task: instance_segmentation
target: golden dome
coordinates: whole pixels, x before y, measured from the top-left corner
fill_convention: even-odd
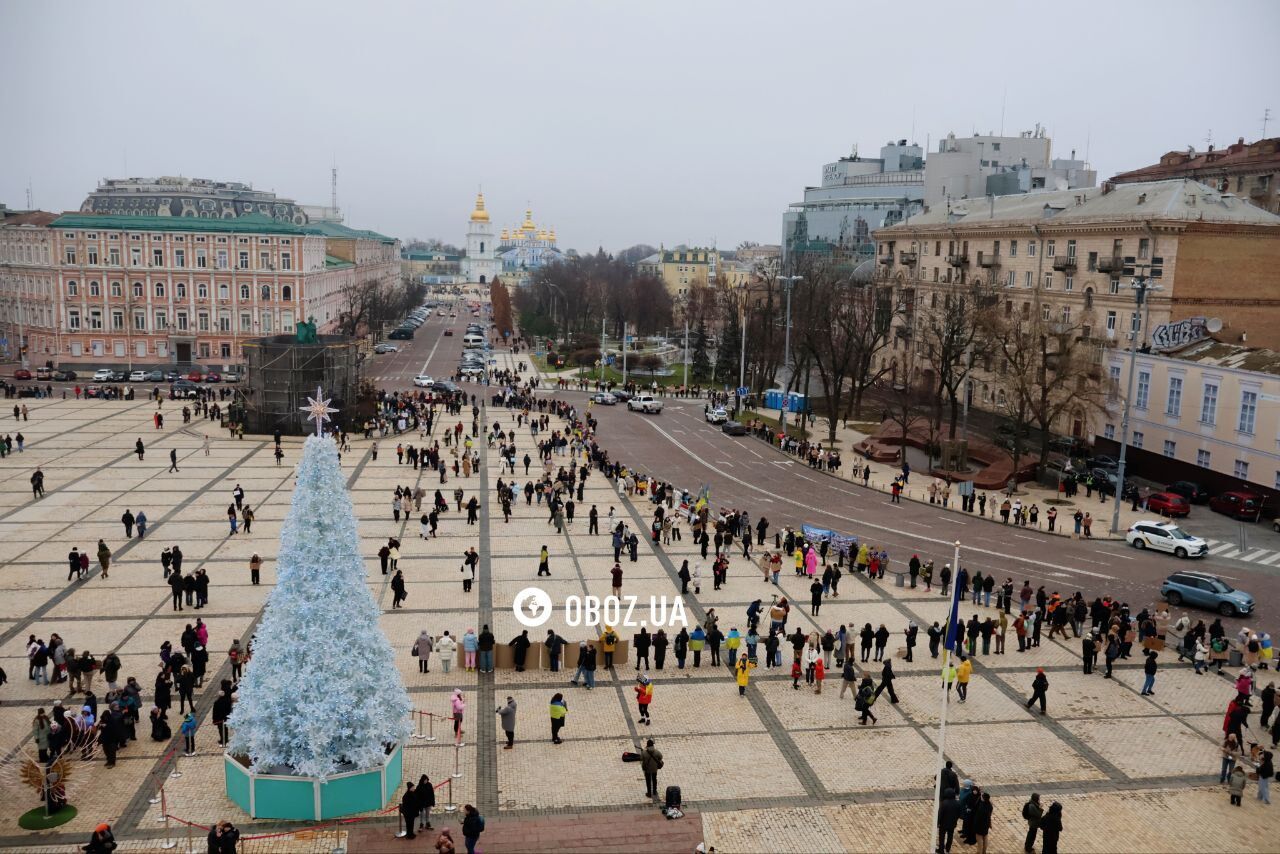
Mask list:
[[[531,210],[527,209],[525,219],[521,227],[524,231],[535,231],[536,227],[531,217]]]
[[[474,222],[489,222],[489,215],[485,209],[483,192],[477,194],[476,207],[471,214],[470,220]]]
[[[553,243],[556,242],[556,233],[554,225],[550,230],[548,239]]]
[[[505,241],[509,240],[508,231],[509,230],[505,229],[505,228],[501,230],[500,236],[500,240]]]

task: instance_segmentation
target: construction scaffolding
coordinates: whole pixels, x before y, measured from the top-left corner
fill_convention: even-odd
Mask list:
[[[357,341],[351,337],[338,335],[321,335],[316,343],[299,344],[294,334],[284,334],[246,341],[243,345],[247,361],[247,376],[240,388],[243,398],[245,428],[248,433],[271,434],[278,430],[285,435],[302,435],[314,431],[314,424],[307,421],[303,408],[319,387],[324,395],[339,412],[334,415],[333,426],[351,426],[357,417],[356,406],[359,387],[359,362]]]

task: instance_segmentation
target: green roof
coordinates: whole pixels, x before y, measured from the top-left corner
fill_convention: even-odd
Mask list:
[[[351,267],[356,265],[344,259],[326,254],[325,261],[326,267],[328,268]]]
[[[232,218],[217,218],[82,214],[76,213],[61,216],[52,223],[50,227],[74,229],[145,231],[221,232],[225,233],[311,235],[339,238],[376,240],[385,243],[394,243],[396,239],[368,230],[353,229],[338,223],[318,222],[300,226],[289,222],[279,222],[261,214],[253,214]]]

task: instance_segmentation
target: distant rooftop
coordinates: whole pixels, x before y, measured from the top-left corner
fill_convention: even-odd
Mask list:
[[[258,213],[223,219],[195,217],[147,216],[72,213],[57,217],[52,223],[56,228],[143,231],[219,232],[224,233],[279,234],[304,236],[313,235],[337,238],[369,239],[394,244],[395,239],[372,231],[353,229],[339,223],[317,222],[301,225],[276,220]]]
[[[1280,376],[1280,353],[1269,349],[1244,347],[1225,343],[1210,339],[1196,343],[1174,354],[1166,354],[1178,359],[1212,366],[1257,372]]]
[[[1236,143],[1220,149],[1210,148],[1205,151],[1196,151],[1193,146],[1185,150],[1167,152],[1156,164],[1117,174],[1111,180],[1117,183],[1126,183],[1176,177],[1216,177],[1239,171],[1249,171],[1253,169],[1280,168],[1280,137],[1266,138],[1247,144],[1241,136]]]

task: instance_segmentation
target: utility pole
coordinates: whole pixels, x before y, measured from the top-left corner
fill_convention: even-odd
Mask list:
[[[745,365],[747,318],[746,294],[745,286],[740,295],[741,332],[740,337],[740,352],[739,389],[745,386]],[[741,412],[743,405],[743,396],[735,393],[735,415]]]
[[[622,325],[622,387],[625,389],[627,382],[627,359],[628,325],[625,319]]]
[[[1129,439],[1130,414],[1136,369],[1136,359],[1138,352],[1138,342],[1136,334],[1130,348],[1130,362],[1122,418],[1122,431],[1117,473],[1117,481],[1111,528],[1111,533],[1118,533],[1120,529],[1120,510],[1123,499],[1126,463],[1126,452]],[[1148,291],[1162,290],[1161,286],[1151,284],[1147,276],[1146,265],[1141,265],[1144,269],[1136,274],[1130,286],[1134,291],[1138,311],[1141,316]]]
[[[790,342],[791,320],[791,300],[792,290],[795,284],[804,278],[801,276],[791,275],[793,276],[778,276],[777,281],[782,283],[786,296],[786,314],[784,344],[784,368],[787,373],[787,385],[790,386],[791,376],[791,359]],[[787,397],[784,395],[780,412],[780,424],[785,427],[787,410]]]

